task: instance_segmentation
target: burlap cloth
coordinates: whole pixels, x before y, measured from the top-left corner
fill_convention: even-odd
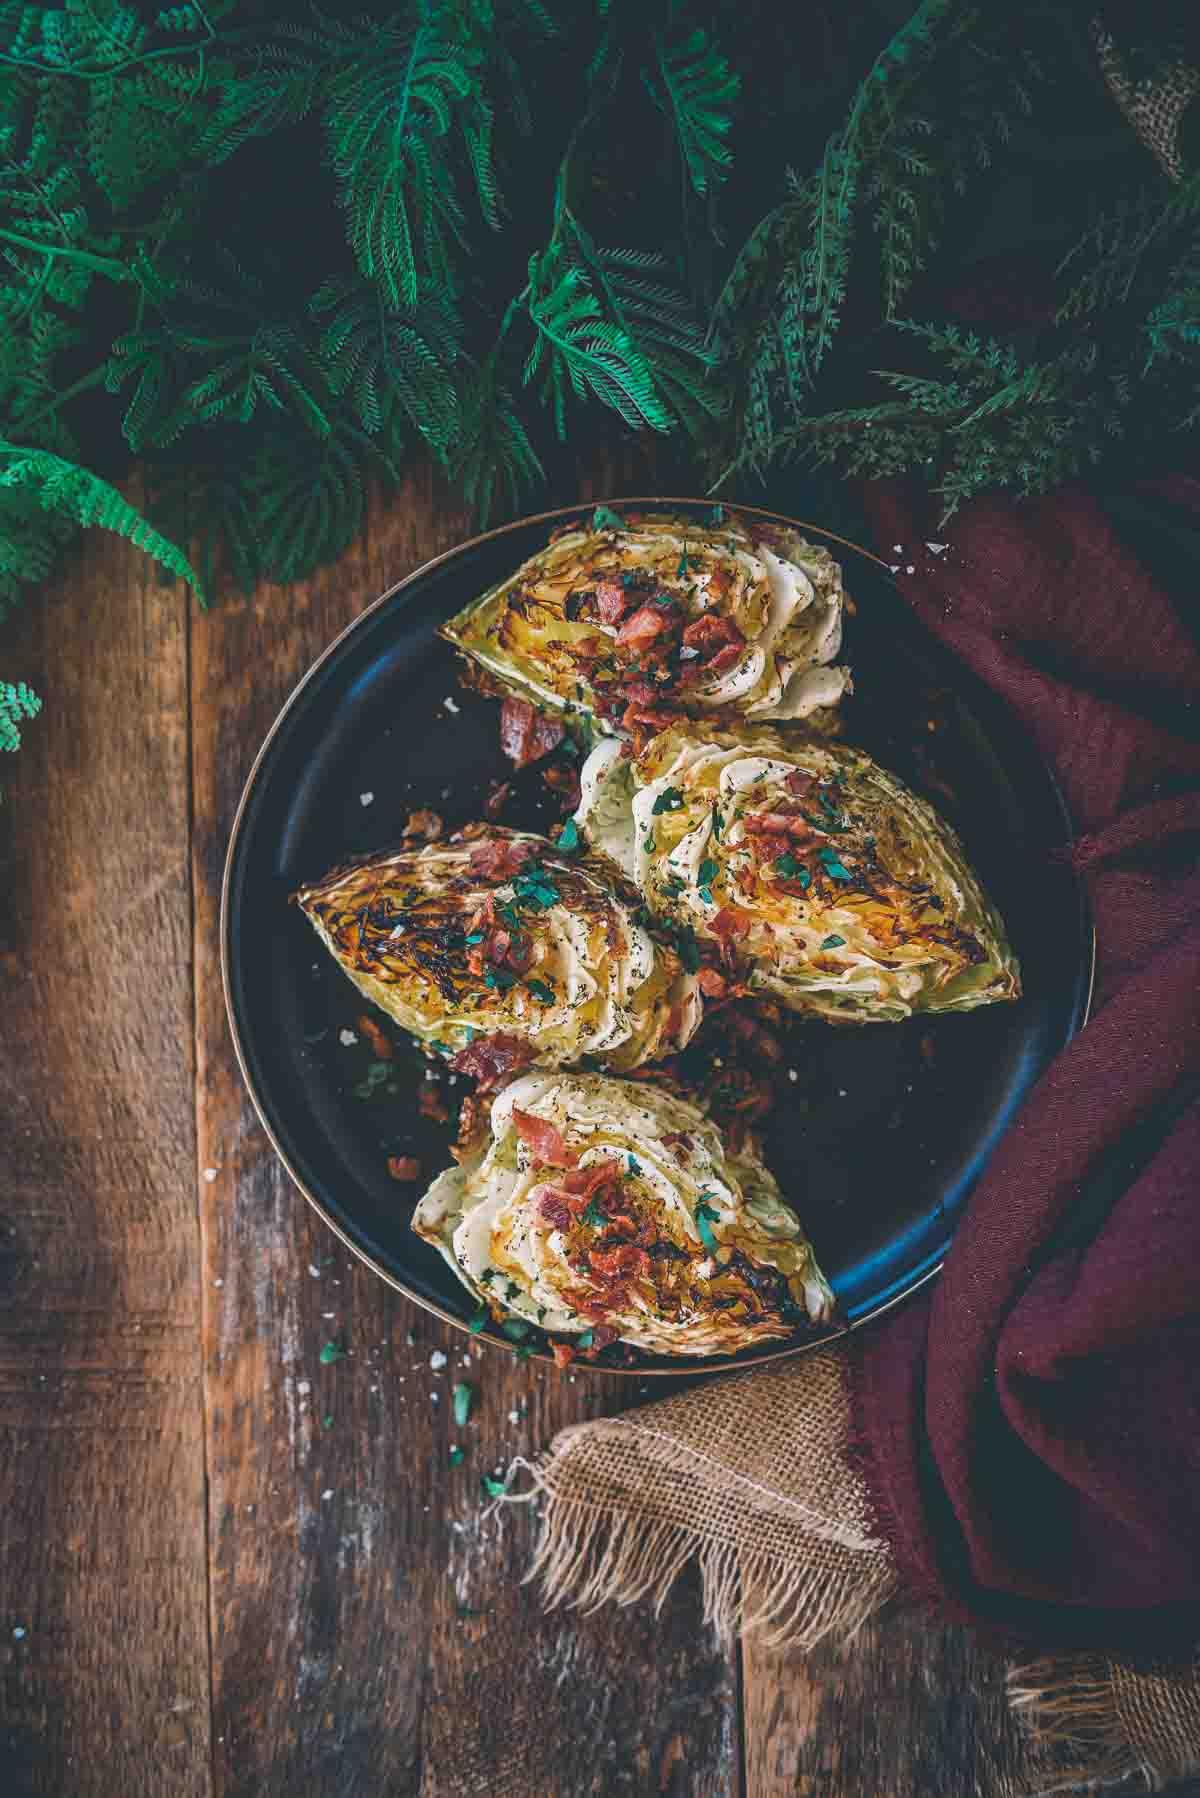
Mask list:
[[[706,1383],[635,1412],[571,1427],[556,1436],[547,1455],[527,1472],[543,1501],[541,1534],[529,1578],[539,1580],[545,1602],[591,1609],[606,1602],[662,1604],[685,1565],[694,1561],[701,1574],[706,1619],[725,1639],[740,1631],[809,1649],[829,1633],[847,1639],[899,1589],[894,1558],[855,1466],[845,1350],[835,1345],[747,1375]],[[1200,1769],[1200,1663],[1134,1662],[1092,1654],[1045,1658],[1009,1668],[1010,1705],[1037,1739],[1058,1749],[1059,1790],[1140,1777],[1149,1790]]]

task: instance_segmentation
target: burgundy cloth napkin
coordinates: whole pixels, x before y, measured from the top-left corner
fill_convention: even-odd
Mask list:
[[[934,1292],[864,1332],[853,1353],[853,1418],[861,1470],[908,1589],[954,1617],[1055,1648],[1200,1641],[1200,652],[1185,619],[1200,597],[1200,561],[1157,579],[1122,540],[1099,501],[1073,490],[1035,502],[977,501],[939,531],[934,500],[876,486],[865,495],[877,542],[922,621],[1009,702],[1057,773],[1076,823],[1071,855],[1086,880],[1096,920],[1099,958],[1091,1021],[1042,1078],[998,1148],[977,1188]],[[1182,517],[1200,526],[1200,480],[1177,478],[1164,488]]]

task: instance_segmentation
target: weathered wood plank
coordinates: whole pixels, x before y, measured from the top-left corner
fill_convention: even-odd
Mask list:
[[[846,1645],[823,1644],[812,1656],[765,1646],[751,1637],[743,1643],[743,1721],[746,1763],[746,1798],[922,1798],[1032,1798],[1032,1794],[1062,1790],[1072,1760],[1068,1751],[1035,1749],[1006,1702],[1004,1656],[963,1628],[939,1626],[921,1615],[892,1606]],[[1128,1791],[1124,1785],[1102,1788],[1096,1798]],[[1171,1787],[1183,1798],[1189,1787]]]
[[[114,1793],[199,1798],[210,1790],[206,1565],[195,1189],[188,832],[187,609],[181,594],[162,589],[140,553],[97,535],[6,634],[6,662],[41,688],[48,704],[5,777],[0,960],[5,998],[0,1074],[0,1779],[6,1798],[113,1798]]]
[[[312,658],[367,601],[414,564],[470,534],[469,522],[426,477],[415,475],[340,565],[290,593],[265,592],[221,607],[198,625],[193,646],[194,775],[199,1158],[215,1175],[202,1189],[210,1453],[216,1784],[222,1798],[380,1794],[393,1798],[515,1793],[551,1798],[624,1791],[731,1798],[739,1791],[734,1663],[702,1636],[694,1599],[683,1596],[660,1621],[643,1614],[543,1615],[531,1590],[519,1586],[532,1522],[527,1514],[484,1517],[479,1472],[534,1449],[562,1424],[637,1397],[623,1382],[564,1377],[474,1344],[394,1294],[341,1249],[282,1176],[242,1090],[227,1035],[219,982],[218,915],[221,863],[236,802],[253,754],[282,700]],[[452,1378],[469,1380],[477,1400],[465,1431],[452,1424]],[[344,1336],[347,1358],[322,1367],[320,1347]],[[461,1440],[466,1461],[451,1469],[448,1447]],[[435,1349],[450,1357],[445,1370],[429,1367]]]

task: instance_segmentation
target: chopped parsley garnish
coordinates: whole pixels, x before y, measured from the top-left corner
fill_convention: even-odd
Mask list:
[[[506,1482],[504,1478],[499,1478],[486,1474],[481,1476],[480,1484],[482,1489],[487,1496],[494,1498],[504,1495],[506,1489]]]
[[[698,882],[704,886],[709,886],[716,877],[719,871],[719,863],[714,859],[710,857],[704,859],[700,864],[698,870]]]
[[[456,1423],[460,1428],[466,1425],[470,1415],[473,1399],[473,1390],[469,1384],[460,1381],[453,1386],[452,1393],[453,1414]]]
[[[560,901],[561,895],[558,888],[539,865],[528,868],[515,876],[513,882],[515,896],[517,903],[532,909],[549,909]]]
[[[690,927],[680,927],[676,935],[676,948],[685,971],[694,973],[698,971],[700,966],[700,951],[694,935]]]
[[[548,1005],[554,1003],[555,995],[550,986],[544,981],[535,978],[527,981],[527,988],[534,997],[542,1003]]]
[[[607,1222],[606,1214],[601,1210],[595,1197],[593,1197],[581,1215],[581,1221],[592,1228],[599,1229],[603,1228]]]
[[[480,931],[467,934],[464,940],[467,945],[476,945],[484,941],[485,933]]]
[[[699,896],[704,904],[709,905],[715,905],[715,900],[710,887],[706,885],[702,885],[698,889]]]
[[[580,842],[578,826],[574,818],[567,818],[558,836],[556,846],[559,851],[565,854],[571,854],[578,849]]]
[[[594,510],[592,517],[592,531],[597,532],[608,530],[623,530],[625,526],[624,520],[614,511],[604,505],[598,505]]]
[[[719,1245],[710,1225],[719,1218],[719,1213],[708,1201],[713,1195],[704,1191],[700,1197],[695,1213],[700,1234],[704,1246],[709,1253],[714,1253]]]
[[[518,1361],[524,1361],[530,1359],[536,1352],[535,1345],[531,1343],[520,1343],[515,1350],[515,1359]]]
[[[669,897],[677,897],[684,889],[685,883],[680,876],[670,874],[664,880],[663,885]]]
[[[846,939],[838,934],[831,934],[824,939],[821,944],[821,949],[829,949],[844,946]]]
[[[719,809],[714,807],[712,814],[712,826],[714,837],[715,835],[719,840],[724,828],[724,821],[723,816]]]
[[[482,1304],[473,1314],[467,1326],[471,1334],[480,1334],[487,1323],[489,1314],[486,1306]]]
[[[394,1071],[390,1063],[386,1061],[373,1061],[368,1065],[364,1079],[353,1087],[353,1095],[360,1100],[370,1099],[381,1087],[388,1085]]]
[[[627,1152],[627,1160],[629,1173],[634,1176],[640,1176],[643,1171],[635,1155],[631,1152]]]
[[[850,881],[852,876],[839,859],[836,852],[831,847],[821,847],[817,852],[826,872],[831,878],[841,881]]]
[[[490,968],[485,976],[484,981],[485,987],[507,991],[516,984],[516,975],[502,968]]]
[[[489,1285],[498,1277],[496,1269],[488,1268],[481,1272],[479,1276],[481,1283]]]
[[[429,1046],[433,1049],[440,1055],[444,1057],[449,1057],[453,1052],[452,1047],[439,1039],[430,1039]]]
[[[786,878],[796,878],[803,865],[788,851],[774,860],[773,866],[776,872]]]
[[[347,1352],[344,1342],[340,1339],[333,1339],[325,1343],[320,1350],[319,1358],[321,1365],[328,1365],[336,1362],[345,1357]]]
[[[585,1349],[592,1348],[594,1341],[594,1331],[589,1329],[579,1334],[576,1338],[576,1342],[578,1347]]]
[[[651,833],[644,838],[642,846],[644,852],[650,854],[654,852],[656,846],[654,835]]]
[[[687,575],[689,567],[689,557],[686,548],[681,555],[677,566],[676,573],[677,578],[682,578]]]
[[[510,1279],[507,1282],[507,1291],[506,1295],[510,1301],[516,1298],[520,1295],[520,1288],[518,1284]]]
[[[456,1445],[450,1448],[448,1455],[449,1464],[452,1466],[458,1466],[465,1460],[465,1452],[460,1446]]]
[[[659,795],[655,799],[652,806],[652,814],[657,816],[663,813],[681,809],[684,804],[684,797],[681,791],[674,787],[668,787]]]
[[[507,1318],[501,1326],[503,1333],[512,1340],[518,1342],[523,1341],[530,1333],[531,1325],[522,1318]]]

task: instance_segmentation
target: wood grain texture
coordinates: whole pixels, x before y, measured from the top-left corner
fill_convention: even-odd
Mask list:
[[[198,617],[126,546],[96,537],[9,634],[13,664],[51,697],[9,776],[0,877],[0,968],[5,1000],[0,1102],[0,1791],[8,1798],[652,1798],[1023,1798],[1053,1771],[1032,1761],[1004,1706],[1001,1663],[961,1633],[889,1613],[845,1648],[803,1658],[746,1644],[743,1667],[704,1631],[696,1589],[685,1582],[664,1611],[544,1612],[522,1576],[537,1519],[530,1509],[489,1510],[478,1477],[538,1451],[558,1427],[647,1397],[629,1382],[555,1372],[472,1342],[395,1294],[344,1250],[288,1183],[253,1115],[227,1036],[218,965],[218,891],[229,826],[255,749],[293,683],[336,632],[397,575],[470,533],[466,519],[429,478],[415,475],[341,564],[291,592],[266,590]],[[653,484],[633,468],[564,480],[559,500]],[[472,1386],[471,1418],[456,1427],[449,1394],[456,1379]],[[322,1364],[328,1341],[345,1343],[345,1358]]]
[[[54,590],[32,601],[11,632],[13,664],[53,698],[5,778],[2,955],[4,1015],[0,1100],[0,1787],[8,1798],[115,1798],[115,1794],[200,1798],[210,1792],[207,1603],[193,1140],[187,721],[187,609],[181,595],[159,587],[144,556],[119,543],[94,537]]]
[[[426,477],[415,476],[340,565],[287,594],[263,590],[248,602],[230,602],[197,624],[193,645],[198,1141],[204,1258],[212,1561],[215,1786],[222,1798],[497,1795],[575,1798],[614,1791],[733,1798],[739,1789],[735,1664],[701,1630],[694,1594],[683,1593],[668,1614],[545,1615],[521,1579],[534,1521],[525,1511],[488,1515],[479,1475],[535,1449],[563,1424],[637,1398],[625,1382],[566,1378],[477,1344],[401,1299],[345,1252],[289,1185],[253,1116],[228,1040],[219,978],[219,883],[230,824],[253,755],[280,705],[316,654],[376,594],[419,562],[471,534],[469,522]],[[465,1431],[452,1423],[453,1378],[469,1381],[476,1401]],[[346,1358],[322,1366],[322,1344],[345,1342]],[[448,1463],[453,1441],[467,1450],[461,1467]],[[435,1349],[450,1357],[444,1370],[429,1367]]]

